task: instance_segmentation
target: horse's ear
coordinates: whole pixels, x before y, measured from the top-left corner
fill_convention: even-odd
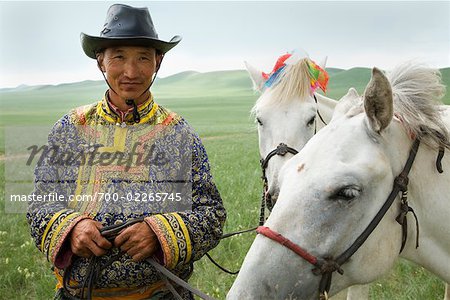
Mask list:
[[[376,68],[373,68],[371,80],[366,87],[364,94],[364,107],[370,126],[375,132],[379,133],[389,125],[393,117],[393,97],[391,85],[383,72]]]
[[[261,92],[265,82],[262,71],[257,70],[257,69],[246,62],[244,62],[247,70],[253,83],[253,89],[259,92]]]
[[[320,61],[319,65],[321,68],[325,70],[328,57],[326,56]]]
[[[351,108],[357,107],[361,107],[357,105],[360,104],[361,99],[357,92],[355,88],[352,87],[348,90],[347,94],[342,97],[337,104],[334,111],[333,116],[338,115],[343,115],[349,112]]]
[[[356,89],[352,87],[350,88],[349,89],[346,95],[347,96],[354,98],[359,98],[359,95]]]

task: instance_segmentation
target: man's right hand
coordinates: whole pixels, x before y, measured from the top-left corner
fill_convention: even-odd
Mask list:
[[[70,242],[72,251],[75,255],[87,258],[91,257],[93,255],[97,256],[101,256],[107,253],[107,250],[111,248],[112,244],[107,240],[101,236],[99,229],[103,227],[101,223],[90,219],[84,219],[77,223],[72,230],[70,236]]]

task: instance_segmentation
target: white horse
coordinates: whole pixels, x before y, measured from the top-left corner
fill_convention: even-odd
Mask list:
[[[445,91],[437,71],[413,64],[405,64],[392,71],[388,79],[375,68],[362,100],[354,91],[350,91],[340,102],[329,125],[315,135],[306,146],[283,167],[280,174],[280,192],[278,202],[247,254],[239,274],[228,295],[228,299],[283,299],[287,298],[316,299],[322,277],[322,290],[325,297],[331,277],[330,296],[351,285],[367,283],[375,280],[390,270],[399,256],[423,266],[448,283],[450,279],[450,225],[447,218],[450,214],[450,159],[449,155],[437,161],[438,149],[444,147],[450,149],[448,130],[450,126],[450,107],[435,105],[442,97]],[[413,207],[420,225],[419,247],[415,248],[418,232],[412,214],[408,214],[407,238],[403,251],[399,254],[404,233],[396,218],[402,214],[398,190],[392,191],[394,180],[404,169],[415,139],[420,140],[420,145],[408,176],[408,202],[402,208]],[[387,211],[365,241],[366,228],[383,207]],[[337,269],[342,270],[344,275],[324,276]],[[383,205],[391,193],[394,205]],[[273,240],[274,236],[279,238],[284,236],[284,246]],[[441,162],[444,173],[438,173],[437,162]],[[300,253],[302,257],[290,250],[288,246]],[[269,232],[279,232],[270,238]],[[358,247],[346,251],[356,243]],[[344,254],[352,254],[349,259]]]
[[[252,110],[258,125],[259,147],[261,158],[268,161],[264,171],[267,179],[269,199],[275,202],[279,191],[278,173],[287,160],[291,158],[293,154],[267,156],[281,144],[285,145],[299,151],[304,147],[311,137],[326,125],[331,119],[337,101],[314,92],[311,88],[311,75],[307,64],[312,62],[308,57],[295,60],[287,61],[285,67],[271,86],[267,87],[268,76],[264,76],[262,72],[246,62],[246,67],[256,92],[261,93]],[[349,289],[346,297],[344,292],[334,299],[354,299],[362,300],[368,298],[369,286],[356,286]],[[324,71],[326,62],[326,58],[319,65]]]

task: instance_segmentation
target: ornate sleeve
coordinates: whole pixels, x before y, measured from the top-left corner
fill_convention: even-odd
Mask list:
[[[159,214],[148,217],[145,220],[149,226],[153,229],[159,240],[163,254],[165,266],[170,269],[174,269],[180,265],[187,264],[199,259],[207,252],[218,244],[222,234],[222,230],[226,217],[226,212],[221,199],[220,195],[211,175],[208,159],[205,149],[198,136],[194,135],[192,145],[192,210],[173,213]]]
[[[68,154],[67,149],[69,149],[75,137],[73,127],[68,121],[68,116],[65,116],[54,125],[48,137],[48,143],[42,147],[34,173],[35,177],[33,195],[34,200],[29,205],[27,213],[27,218],[31,233],[37,247],[46,257],[48,261],[58,266],[57,255],[63,246],[65,240],[73,227],[80,221],[90,217],[70,209],[67,202],[71,193],[71,187],[74,183],[75,178],[68,178],[69,168],[61,163],[62,156]]]

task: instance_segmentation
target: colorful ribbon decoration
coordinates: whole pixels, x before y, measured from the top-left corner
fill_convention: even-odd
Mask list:
[[[313,61],[309,59],[306,60],[310,76],[310,80],[311,92],[313,93],[319,87],[322,91],[326,93],[327,86],[329,78],[329,77],[328,73],[319,66]]]
[[[324,92],[326,92],[329,77],[328,73],[319,66],[313,61],[308,58],[306,60],[310,79],[310,83],[311,93],[314,93],[317,88],[320,88]],[[265,80],[265,87],[270,88],[274,83],[278,77],[280,73],[284,70],[287,64],[285,63],[287,59],[291,58],[292,54],[288,53],[283,55],[278,58],[273,69],[269,74],[262,72],[262,76]],[[294,62],[297,63],[298,61]]]

